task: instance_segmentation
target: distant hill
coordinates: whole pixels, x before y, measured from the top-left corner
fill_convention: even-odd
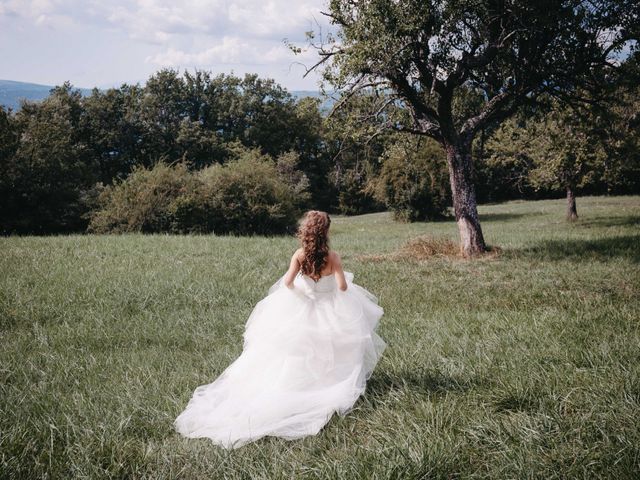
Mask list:
[[[290,91],[291,95],[297,99],[308,97],[316,98],[321,100],[320,108],[321,112],[328,113],[334,105],[335,101],[331,98],[324,97],[320,91],[316,91],[299,90],[301,91]]]
[[[49,91],[53,88],[52,86],[6,80],[0,80],[0,104],[6,108],[10,108],[17,111],[20,107],[20,101],[23,100],[39,101],[45,98],[49,95]],[[83,95],[89,95],[92,89],[87,89],[79,88]]]
[[[19,109],[21,100],[39,101],[47,97],[53,86],[6,80],[0,80],[0,105],[15,110]],[[308,97],[318,98],[323,100],[321,107],[322,111],[327,111],[332,107],[333,101],[322,97],[321,93],[317,91],[291,91],[290,93],[297,99]],[[79,88],[83,95],[90,95],[91,89]]]

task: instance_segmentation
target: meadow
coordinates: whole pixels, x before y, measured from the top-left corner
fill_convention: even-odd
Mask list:
[[[219,449],[206,440],[186,440],[175,433],[171,424],[198,385],[212,381],[241,352],[243,326],[253,307],[284,272],[297,241],[292,237],[171,236],[163,235],[0,237],[0,479],[57,478],[394,479],[407,478],[639,478],[640,469],[640,196],[578,198],[579,221],[566,223],[563,200],[526,201],[480,206],[485,237],[496,253],[473,261],[440,254],[424,258],[396,254],[412,238],[458,239],[454,221],[408,224],[395,223],[388,213],[333,218],[332,246],[342,254],[345,269],[355,273],[355,281],[377,295],[386,312],[378,329],[388,346],[362,397],[348,416],[334,417],[319,435],[294,442],[269,437],[234,451]]]

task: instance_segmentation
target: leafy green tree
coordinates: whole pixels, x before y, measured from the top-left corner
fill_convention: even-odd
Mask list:
[[[229,158],[230,154],[228,146],[229,142],[224,143],[220,136],[215,132],[204,128],[200,122],[191,120],[186,118],[181,121],[176,139],[179,157],[193,169],[200,169],[215,163],[223,163]]]
[[[504,1],[346,0],[330,0],[328,14],[338,32],[330,37],[310,40],[319,48],[325,79],[348,98],[360,89],[382,92],[380,105],[371,113],[390,129],[429,136],[441,143],[446,153],[455,215],[459,229],[462,251],[468,255],[485,251],[485,243],[478,217],[472,157],[472,144],[477,132],[488,126],[499,123],[516,112],[520,105],[534,103],[540,94],[546,93],[567,101],[580,102],[583,89],[593,90],[597,102],[607,92],[602,87],[607,76],[614,75],[618,65],[613,59],[626,47],[635,48],[630,40],[638,38],[639,19],[636,0],[589,1],[565,0],[554,2]],[[410,113],[405,121],[385,112],[385,106],[395,107],[400,102]],[[469,109],[475,102],[459,101],[462,95],[476,97],[476,107]]]
[[[10,219],[16,215],[15,211],[18,207],[18,199],[15,194],[15,155],[19,145],[19,132],[11,112],[6,110],[0,105],[0,233],[7,233],[9,226]]]
[[[481,172],[486,180],[491,183],[491,188],[513,189],[519,192],[529,192],[530,187],[529,174],[534,165],[534,161],[532,157],[532,152],[536,146],[537,129],[534,134],[536,121],[512,117],[504,122],[490,135],[485,144],[483,153],[485,157]]]
[[[633,99],[621,99],[608,109],[596,115],[592,110],[577,110],[564,107],[556,103],[551,111],[541,113],[522,121],[510,120],[503,123],[494,133],[487,143],[487,163],[490,168],[496,168],[509,173],[508,181],[524,190],[530,186],[537,191],[549,192],[564,191],[567,197],[567,220],[577,219],[576,195],[581,190],[612,192],[630,186],[638,177],[638,131],[633,126]]]
[[[49,97],[40,103],[24,103],[15,117],[16,130],[20,132],[19,145],[10,161],[3,165],[4,184],[10,186],[2,218],[3,230],[8,232],[31,233],[67,232],[84,228],[86,223],[83,218],[86,208],[82,201],[82,193],[97,181],[96,174],[97,169],[80,129],[82,110],[80,93],[66,83],[53,89]]]
[[[142,137],[140,142],[144,165],[150,166],[162,158],[175,159],[181,157],[176,141],[182,121],[186,115],[185,85],[178,72],[170,69],[164,69],[151,76],[145,84],[137,112],[142,130]]]
[[[91,95],[82,99],[82,110],[80,127],[88,148],[98,164],[100,181],[106,185],[112,183],[114,179],[122,178],[129,174],[134,166],[144,162],[144,152],[142,146],[144,132],[138,114],[143,92],[142,87],[124,85],[117,89],[109,89],[105,91],[94,89]]]
[[[297,153],[299,158],[298,167],[305,175],[309,182],[310,201],[314,208],[324,210],[333,209],[335,192],[329,180],[329,175],[332,165],[332,158],[326,141],[327,133],[325,122],[320,110],[320,100],[316,98],[306,97],[297,101],[295,105],[295,117],[292,130],[292,136],[294,140],[291,150]]]
[[[533,167],[529,173],[529,179],[534,187],[561,188],[566,191],[567,201],[567,209],[566,218],[571,221],[577,219],[576,194],[577,190],[594,181],[598,167],[604,158],[604,153],[591,131],[587,118],[582,118],[570,109],[556,109],[545,116],[542,122],[531,128],[529,134],[534,136],[534,143],[531,147],[530,154],[533,161]]]
[[[443,160],[444,152],[439,144],[430,138],[422,138],[410,135],[402,135],[385,151],[381,171],[372,184],[379,199],[385,203],[394,213],[395,218],[402,221],[426,221],[441,218],[446,215],[450,201],[450,195],[446,165]]]
[[[599,139],[606,154],[602,171],[602,180],[606,186],[607,193],[640,193],[640,50],[624,64],[624,74],[621,81],[616,86],[615,95],[616,101],[606,112],[595,115],[593,132]]]
[[[380,161],[389,140],[389,134],[367,119],[363,117],[375,102],[375,98],[363,92],[358,92],[347,102],[334,109],[324,122],[326,149],[332,164],[329,174],[330,183],[337,202],[336,209],[343,214],[360,214],[383,209],[384,206],[373,193],[371,183],[377,177],[380,167]]]

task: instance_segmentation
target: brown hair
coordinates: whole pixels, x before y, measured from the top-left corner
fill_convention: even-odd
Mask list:
[[[326,265],[329,251],[328,240],[328,233],[331,221],[329,215],[325,212],[313,210],[306,213],[298,229],[297,236],[302,245],[303,251],[303,258],[301,262],[301,272],[316,281],[320,280],[322,268]]]

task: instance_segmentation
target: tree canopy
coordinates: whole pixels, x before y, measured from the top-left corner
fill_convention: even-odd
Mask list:
[[[640,19],[636,1],[590,1],[568,0],[542,2],[478,0],[433,1],[413,0],[399,2],[392,0],[330,0],[327,14],[338,30],[336,34],[310,39],[322,58],[316,67],[323,66],[324,78],[347,99],[364,90],[372,91],[379,100],[369,116],[377,119],[382,127],[432,137],[442,144],[447,154],[454,209],[460,232],[462,250],[467,254],[480,253],[486,248],[478,217],[471,153],[472,141],[479,130],[497,124],[514,114],[521,105],[536,103],[540,98],[556,98],[564,102],[604,102],[619,69],[619,56],[625,48],[636,49]],[[397,105],[403,105],[410,115],[396,116]]]

